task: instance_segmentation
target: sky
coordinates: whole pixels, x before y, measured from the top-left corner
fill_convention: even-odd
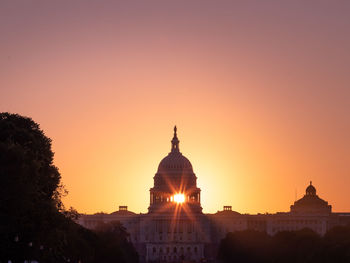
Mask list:
[[[62,176],[62,181],[69,193],[63,200],[67,207],[72,206],[82,213],[109,212],[117,211],[119,205],[127,205],[130,211],[146,213],[149,203],[149,193],[159,162],[170,152],[173,125],[177,125],[181,152],[191,161],[200,188],[203,212],[214,213],[227,204],[240,213],[258,213],[288,211],[292,203],[303,196],[310,180],[317,189],[317,194],[333,206],[333,211],[350,211],[350,51],[350,2],[346,0],[332,1],[263,1],[259,0],[225,1],[137,1],[77,0],[73,1],[3,0],[0,4],[0,110],[32,117],[51,139],[55,156],[54,161]]]

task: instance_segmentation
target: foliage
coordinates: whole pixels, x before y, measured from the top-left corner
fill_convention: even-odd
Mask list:
[[[69,258],[71,262],[101,262],[98,257],[102,255],[103,247],[111,247],[120,254],[105,255],[110,261],[104,262],[128,262],[124,260],[134,257],[135,253],[134,249],[127,241],[126,231],[119,225],[115,225],[113,230],[116,237],[105,238],[108,234],[104,232],[95,233],[80,226],[74,222],[78,217],[78,212],[72,208],[65,210],[61,199],[67,192],[61,182],[61,177],[57,167],[53,163],[54,154],[51,148],[51,141],[32,119],[15,114],[5,113],[0,113],[0,216],[1,220],[0,229],[0,262],[10,259],[14,262],[22,262],[26,259],[35,259],[41,262],[55,263],[67,261]]]
[[[306,228],[298,231],[282,231],[273,236],[269,236],[265,233],[251,230],[241,231],[227,234],[225,238],[221,241],[219,249],[218,257],[221,262],[243,262],[248,263],[253,262],[258,263],[262,262],[285,263],[317,263],[350,262],[350,226],[338,226],[329,230],[323,238],[311,230]]]
[[[267,257],[266,255],[267,251],[266,248],[268,248],[271,241],[269,236],[263,232],[248,230],[244,231],[240,231],[232,233],[228,233],[226,237],[221,242],[219,252],[219,258],[225,262],[249,263],[250,262],[266,262]]]
[[[131,243],[128,241],[129,235],[119,221],[113,221],[108,223],[102,223],[96,228],[96,232],[99,238],[99,244],[97,248],[97,258],[102,262],[107,263],[111,263],[116,262],[115,259],[118,259],[118,262],[122,263],[133,262],[138,262],[138,255],[135,251]]]
[[[57,190],[60,183],[60,175],[57,168],[53,164],[53,153],[51,149],[51,140],[45,136],[43,132],[36,123],[29,118],[22,117],[16,114],[0,113],[0,184],[2,191],[0,191],[0,217],[3,219],[0,227],[0,232],[3,238],[1,248],[6,250],[6,244],[16,236],[20,236],[21,240],[26,240],[29,242],[36,242],[35,238],[34,240],[29,239],[34,236],[38,239],[42,239],[52,226],[52,221],[57,216],[57,211],[61,206],[60,194]]]

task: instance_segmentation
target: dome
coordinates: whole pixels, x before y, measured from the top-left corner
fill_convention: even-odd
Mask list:
[[[171,152],[164,158],[163,158],[158,167],[158,169],[157,173],[163,174],[174,173],[174,172],[182,174],[183,172],[192,174],[193,173],[193,169],[191,164],[189,160],[184,156],[182,154],[179,150],[179,141],[177,137],[177,129],[175,125],[174,130],[174,136],[171,142],[172,143]]]
[[[300,199],[294,202],[294,205],[291,205],[291,212],[298,213],[331,213],[331,209],[332,209],[331,205],[328,205],[328,202],[320,198],[316,195],[316,188],[312,185],[311,181],[310,184],[306,189],[306,194]]]
[[[193,169],[191,164],[189,160],[179,152],[175,152],[171,151],[165,158],[163,158],[158,167],[158,169],[157,173],[163,173],[180,172],[193,173]]]
[[[171,150],[165,158],[163,158],[159,164],[157,172],[154,177],[154,185],[150,190],[150,201],[149,212],[163,211],[178,212],[175,197],[179,194],[183,196],[183,202],[186,208],[186,212],[192,212],[201,213],[202,209],[200,203],[200,188],[197,187],[197,178],[193,171],[191,163],[179,150],[179,140],[177,137],[177,129],[175,125],[173,138],[171,141]]]
[[[172,191],[175,189],[179,190],[188,189],[196,189],[196,177],[193,171],[191,163],[179,150],[179,141],[177,137],[177,130],[175,125],[174,130],[174,136],[171,142],[171,152],[164,158],[163,158],[159,164],[157,172],[154,178],[154,189],[165,191]]]
[[[312,185],[312,181],[310,181],[310,185],[306,188],[306,195],[316,195],[316,188]]]

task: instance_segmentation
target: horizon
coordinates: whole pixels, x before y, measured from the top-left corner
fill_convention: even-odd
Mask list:
[[[350,212],[349,196],[347,187],[350,183],[350,118],[350,77],[348,70],[350,63],[350,33],[350,2],[311,1],[307,2],[280,3],[276,1],[253,2],[202,1],[167,3],[158,1],[136,4],[132,2],[78,1],[73,3],[61,1],[27,3],[19,1],[3,1],[0,5],[1,58],[0,63],[0,111],[15,113],[32,118],[52,141],[54,164],[58,167],[69,194],[63,199],[66,207],[73,206],[79,213],[112,212],[125,204],[131,212],[146,213],[149,203],[149,192],[159,163],[170,151],[173,125],[177,125],[181,151],[191,162],[198,181],[204,213],[214,213],[226,205],[232,206],[232,210],[245,214],[287,212],[295,200],[302,197],[311,180],[316,188],[318,196],[332,205],[333,212]]]

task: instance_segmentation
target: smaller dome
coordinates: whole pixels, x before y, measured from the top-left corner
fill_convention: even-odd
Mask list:
[[[312,181],[310,181],[310,185],[306,188],[306,195],[316,195],[316,188],[312,185]]]

